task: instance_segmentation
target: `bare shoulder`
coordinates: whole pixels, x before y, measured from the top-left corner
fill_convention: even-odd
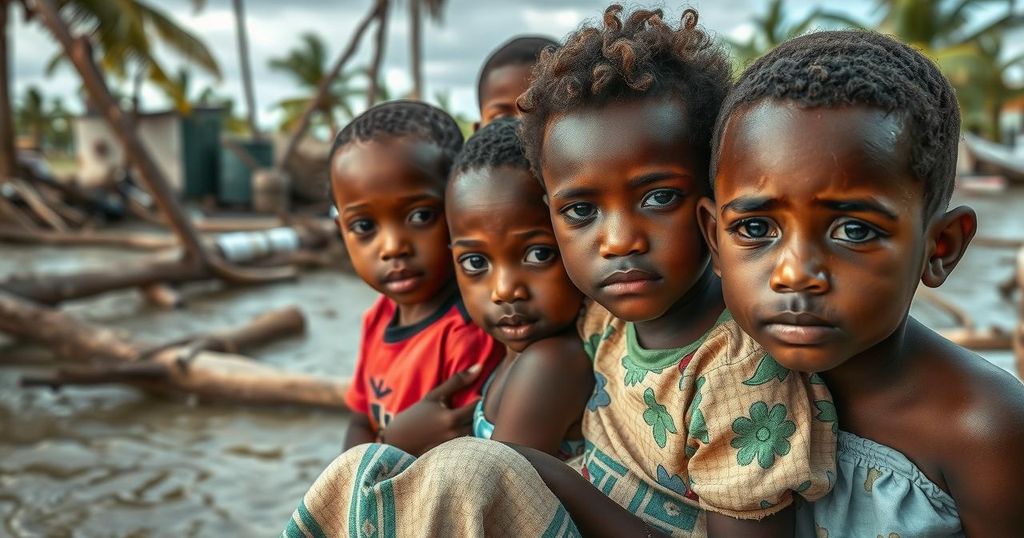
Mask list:
[[[945,395],[932,400],[939,403],[936,414],[942,413],[945,429],[937,425],[929,429],[939,433],[929,436],[946,452],[941,459],[942,475],[958,507],[965,530],[971,535],[1011,536],[1024,524],[1024,490],[1019,489],[1024,477],[1024,421],[1024,385],[1008,372],[977,355],[936,335],[926,345],[931,354],[932,372],[928,381],[934,386],[931,392]]]
[[[572,331],[563,333],[533,343],[515,360],[514,369],[528,372],[532,375],[556,375],[573,379],[593,377],[592,363],[583,348],[582,342]]]

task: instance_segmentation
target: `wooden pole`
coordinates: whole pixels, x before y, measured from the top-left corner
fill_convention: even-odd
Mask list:
[[[10,6],[10,0],[0,0],[0,185],[9,178],[17,176],[17,166],[13,120],[12,97],[10,93],[10,73],[9,62],[10,56],[8,34],[8,21]]]
[[[410,36],[410,59],[411,75],[413,87],[411,99],[418,100],[422,99],[422,36],[421,38],[422,29],[421,0],[409,0]]]
[[[380,10],[384,8],[387,0],[375,0],[372,8],[360,22],[352,35],[346,48],[327,74],[321,80],[316,94],[307,104],[305,109],[290,137],[289,142],[278,166],[282,169],[286,167],[294,155],[311,122],[312,116],[329,91],[330,86],[356,51],[360,40],[370,24],[377,16]]]

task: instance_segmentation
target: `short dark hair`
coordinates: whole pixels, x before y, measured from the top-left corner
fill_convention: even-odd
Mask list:
[[[764,99],[785,100],[807,108],[859,105],[877,108],[886,112],[902,114],[912,137],[910,161],[913,174],[925,183],[925,204],[929,213],[948,204],[953,190],[959,136],[960,116],[954,90],[934,63],[917,50],[890,37],[871,31],[847,30],[811,33],[785,42],[750,65],[742,74],[723,105],[714,134],[713,171],[719,158],[722,132],[729,117],[742,107]]]
[[[525,154],[518,132],[520,122],[514,118],[501,118],[483,127],[468,139],[463,149],[456,158],[452,171],[452,176],[471,171],[487,168],[510,167],[530,170],[530,166]]]
[[[445,161],[444,167],[446,178],[451,165],[463,144],[463,136],[456,121],[448,114],[439,108],[422,102],[409,100],[397,100],[383,103],[374,106],[357,116],[338,132],[333,142],[329,158],[330,162],[339,149],[352,142],[364,142],[384,138],[411,138],[435,144],[442,150]]]
[[[731,69],[728,54],[697,24],[698,16],[696,10],[686,9],[677,28],[665,24],[662,10],[636,10],[626,14],[624,23],[619,16],[623,6],[615,4],[607,8],[603,17],[603,26],[585,25],[567,37],[565,44],[558,48],[545,50],[534,69],[534,79],[529,89],[517,101],[522,113],[522,140],[535,175],[542,178],[540,156],[546,124],[553,115],[590,107],[601,106],[616,100],[634,100],[668,96],[681,100],[690,127],[689,140],[705,152],[705,166],[710,159],[710,142],[716,116],[730,85]]]
[[[496,48],[486,59],[479,74],[477,88],[478,106],[482,106],[483,88],[489,74],[499,68],[511,65],[531,65],[536,63],[542,51],[549,47],[557,47],[557,41],[545,36],[516,36]]]

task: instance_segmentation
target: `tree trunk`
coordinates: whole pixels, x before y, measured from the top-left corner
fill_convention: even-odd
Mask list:
[[[368,71],[369,82],[367,96],[367,108],[371,107],[377,102],[377,98],[379,91],[380,71],[386,47],[389,4],[385,2],[378,15],[377,27],[372,61]]]
[[[8,36],[7,36],[9,8],[9,0],[0,0],[0,184],[17,174],[12,101],[10,92]]]
[[[413,88],[411,98],[415,100],[421,100],[423,95],[422,78],[422,46],[421,33],[422,29],[421,0],[409,0],[410,33],[411,73]]]
[[[231,266],[218,256],[207,253],[195,228],[176,199],[166,179],[139,138],[133,123],[113,99],[102,75],[94,62],[89,41],[83,37],[73,38],[59,14],[54,0],[37,0],[36,7],[43,21],[59,43],[80,75],[90,98],[98,107],[139,172],[139,176],[170,226],[179,238],[188,258],[201,264],[219,278],[235,283],[260,283],[292,278],[296,275],[294,268],[281,268],[270,270],[253,271]]]
[[[243,0],[232,0],[235,14],[241,72],[247,110],[247,116],[252,138],[260,138],[256,117],[256,106],[252,76]]]

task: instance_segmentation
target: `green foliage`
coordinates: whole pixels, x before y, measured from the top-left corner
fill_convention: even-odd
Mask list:
[[[75,33],[89,35],[97,56],[99,66],[117,80],[124,81],[135,76],[142,76],[165,92],[181,110],[187,111],[187,101],[173,79],[156,57],[154,45],[158,42],[189,62],[220,79],[221,74],[217,62],[200,38],[179,26],[160,9],[141,0],[59,0],[59,6],[61,15]],[[67,59],[59,53],[48,62],[47,73],[51,72]]]
[[[54,150],[70,154],[72,141],[70,115],[65,108],[61,99],[57,98],[47,102],[41,91],[36,86],[29,86],[16,104],[14,116],[16,132],[20,135],[30,137],[33,146],[42,150]]]

